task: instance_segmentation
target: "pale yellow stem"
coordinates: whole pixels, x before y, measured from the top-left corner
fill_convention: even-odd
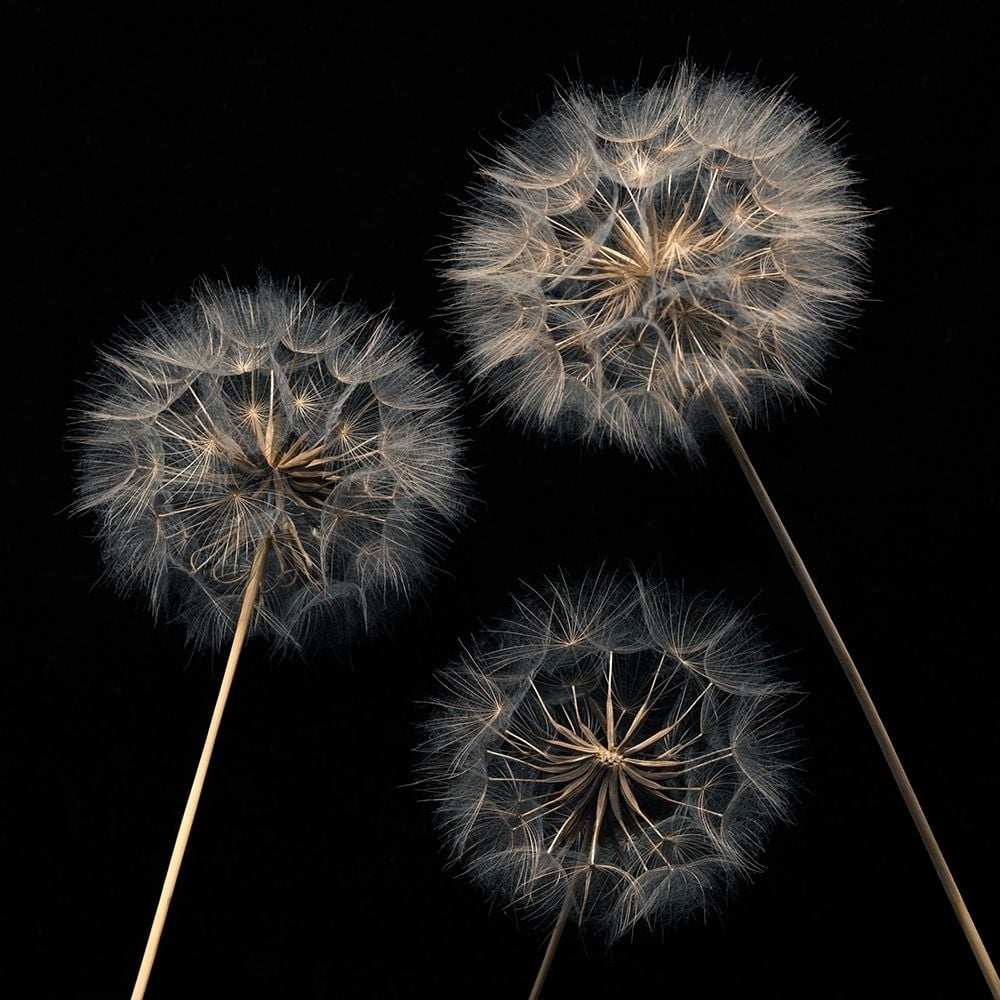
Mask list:
[[[178,831],[157,907],[132,995],[132,1000],[142,1000],[146,990],[162,932],[195,816],[226,703],[249,627],[251,615],[260,587],[267,546],[263,541],[257,550],[246,586],[230,652],[206,738]]]
[[[529,1000],[539,1000],[546,979],[550,969],[571,909],[579,876],[578,875],[569,880],[563,904],[548,942],[547,947],[533,985]]]
[[[778,541],[863,711],[961,927],[994,999],[1000,1000],[1000,979],[971,916],[873,701],[853,660],[821,597],[720,401],[710,392],[708,398],[722,431]]]

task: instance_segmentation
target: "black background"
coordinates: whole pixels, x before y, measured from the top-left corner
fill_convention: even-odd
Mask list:
[[[459,353],[446,333],[437,260],[478,156],[547,106],[556,83],[581,78],[599,87],[648,82],[687,54],[705,69],[755,73],[764,85],[783,84],[838,131],[873,208],[870,301],[816,391],[819,400],[743,437],[866,678],[989,947],[1000,949],[996,909],[997,688],[995,555],[996,305],[991,19],[985,4],[818,6],[787,4],[468,5],[447,13],[363,3],[343,14],[322,5],[277,4],[256,15],[237,4],[204,3],[195,9],[6,3],[4,108],[8,288],[3,319],[3,383],[10,434],[3,463],[5,668],[0,678],[4,977],[19,996],[114,999],[130,992],[225,660],[188,650],[179,628],[154,625],[140,602],[122,601],[105,585],[90,522],[67,516],[74,471],[64,439],[67,407],[101,346],[126,318],[185,296],[198,275],[252,283],[259,268],[382,309],[421,334],[428,361],[451,372]],[[798,822],[772,840],[765,874],[715,921],[625,940],[610,953],[570,932],[560,948],[545,996],[985,997],[983,982],[855,702],[723,441],[711,442],[700,467],[679,458],[655,471],[620,455],[545,443],[510,430],[463,389],[478,507],[450,549],[439,576],[389,637],[280,662],[252,643],[242,659],[147,996],[402,997],[527,996],[545,936],[490,907],[444,860],[427,805],[410,785],[415,727],[433,670],[454,656],[459,638],[504,609],[519,581],[629,558],[757,611],[809,695],[799,712],[810,755]]]

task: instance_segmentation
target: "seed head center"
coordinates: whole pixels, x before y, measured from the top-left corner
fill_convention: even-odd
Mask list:
[[[608,748],[600,748],[595,755],[598,762],[602,765],[609,768],[616,768],[624,764],[625,758],[619,751]]]

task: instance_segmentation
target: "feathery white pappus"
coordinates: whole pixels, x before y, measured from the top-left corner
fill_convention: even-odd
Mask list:
[[[184,622],[194,643],[223,644],[230,639],[258,547],[268,546],[250,630],[294,645],[318,629],[346,635],[390,601],[405,597],[412,583],[426,574],[449,525],[462,517],[468,497],[452,389],[418,360],[416,340],[393,324],[386,313],[373,316],[357,305],[323,306],[298,286],[262,277],[255,289],[200,282],[189,301],[149,315],[102,352],[102,364],[72,412],[73,437],[78,449],[78,512],[95,511],[108,574],[122,591],[146,593],[157,616],[166,613]]]
[[[779,401],[807,395],[840,326],[855,313],[860,296],[867,213],[855,193],[855,176],[810,113],[780,91],[764,91],[737,77],[709,77],[683,65],[668,83],[618,94],[594,93],[582,87],[561,94],[553,108],[510,142],[479,173],[448,255],[452,314],[472,371],[505,411],[525,425],[585,440],[612,442],[655,463],[671,447],[696,454],[702,435],[713,425],[706,397],[713,393],[734,419],[747,421]]]
[[[750,618],[718,598],[693,597],[632,572],[598,572],[575,584],[560,578],[520,596],[511,615],[469,643],[458,660],[441,672],[419,751],[418,774],[436,805],[436,818],[453,857],[490,896],[551,926],[568,900],[576,923],[611,941],[626,934],[638,923],[674,922],[711,911],[749,874],[758,870],[763,841],[777,818],[787,818],[796,782],[796,737],[786,718],[797,689],[777,677],[773,653]]]

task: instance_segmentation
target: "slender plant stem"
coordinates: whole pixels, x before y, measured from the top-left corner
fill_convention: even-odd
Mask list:
[[[529,1000],[537,1000],[540,996],[569,916],[575,892],[578,876],[574,876],[569,882],[561,909],[549,939],[548,944],[529,996]]]
[[[230,652],[206,738],[178,831],[157,907],[132,995],[132,1000],[142,1000],[145,992],[193,823],[228,696],[248,630],[251,614],[259,591],[267,547],[266,542],[262,542],[257,550],[246,586]]]
[[[873,701],[847,648],[784,525],[721,403],[714,394],[709,394],[709,399],[721,429],[740,466],[841,666],[870,726],[977,962],[995,1000],[1000,1000],[1000,979],[976,927]]]

